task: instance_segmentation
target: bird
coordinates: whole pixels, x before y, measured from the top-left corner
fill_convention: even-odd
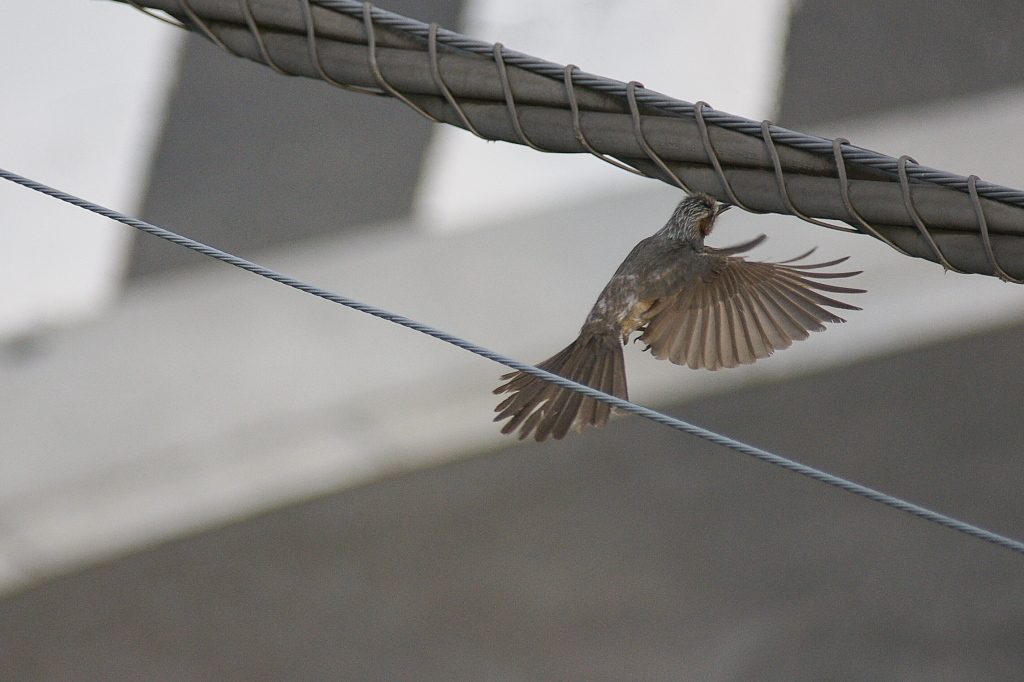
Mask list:
[[[855,276],[862,273],[821,271],[846,261],[849,257],[813,264],[800,264],[816,250],[782,262],[751,262],[741,256],[766,240],[763,234],[747,242],[721,249],[704,245],[720,215],[732,206],[698,191],[681,200],[664,226],[632,249],[602,291],[574,342],[536,367],[628,401],[623,348],[634,332],[654,357],[694,369],[718,370],[752,363],[826,328],[824,324],[846,321],[826,308],[861,310],[856,306],[831,298],[827,294],[858,294],[866,291],[820,281]],[[532,435],[539,442],[563,438],[572,430],[581,431],[588,426],[605,426],[613,410],[610,405],[518,370],[502,376],[494,394],[511,393],[496,408],[495,422],[507,419],[501,430],[505,435],[518,431],[520,441]]]

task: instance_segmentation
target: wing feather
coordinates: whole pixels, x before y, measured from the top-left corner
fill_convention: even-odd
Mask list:
[[[747,316],[757,333],[756,335],[752,334],[752,339],[757,342],[758,354],[758,359],[768,357],[777,349],[787,347],[786,342],[780,335],[774,324],[768,324],[766,320],[766,314],[756,298],[750,291],[744,289],[740,294],[739,298],[745,305]]]
[[[708,292],[705,288],[701,287],[697,299],[698,307],[692,312],[696,317],[694,332],[687,354],[687,365],[695,369],[703,366],[704,346],[708,330],[708,308],[710,304]]]
[[[788,298],[819,322],[843,323],[844,319],[827,310],[812,297],[808,295],[808,289],[785,280],[781,280],[774,285],[783,291]],[[820,329],[814,331],[824,331],[824,326]]]
[[[713,296],[708,295],[712,303],[703,311],[707,322],[705,329],[704,327],[703,354],[703,362],[704,366],[717,368],[720,366],[719,357],[719,345],[718,341],[720,333],[719,307]]]
[[[793,341],[802,340],[808,337],[807,331],[801,321],[795,318],[793,313],[798,309],[772,287],[762,283],[757,290],[760,297],[771,312],[773,320],[786,335]]]
[[[765,290],[771,292],[773,298],[781,303],[789,315],[804,331],[824,331],[825,327],[821,324],[822,320],[817,314],[815,310],[809,308],[801,298],[786,287],[774,282],[767,282],[764,286]],[[828,313],[817,306],[813,306],[827,315]]]
[[[744,326],[747,332],[748,341],[754,356],[751,362],[767,357],[773,352],[773,347],[765,330],[759,318],[757,307],[747,289],[741,289],[737,296],[737,306],[741,312]]]
[[[736,349],[736,358],[738,364],[752,364],[756,359],[756,354],[752,342],[750,330],[747,324],[746,316],[743,303],[738,300],[731,308],[733,323],[733,332],[734,342]]]
[[[811,332],[823,331],[826,323],[837,323],[845,321],[829,309],[860,310],[854,306],[825,294],[857,294],[865,290],[825,283],[819,280],[852,277],[860,272],[823,272],[819,270],[845,262],[846,257],[821,263],[795,264],[810,253],[783,263],[750,262],[734,254],[748,250],[763,240],[755,240],[738,248],[721,250],[707,249],[705,255],[712,260],[702,281],[682,289],[659,302],[646,322],[641,338],[655,357],[693,368],[715,369],[750,364],[809,336]]]
[[[825,306],[850,310],[860,310],[859,307],[837,300],[819,293],[814,286],[817,283],[804,281],[786,274],[780,277],[780,281],[784,281],[792,287],[798,289],[801,295],[821,306]],[[851,289],[843,287],[836,287],[834,288],[844,290],[836,293],[863,293],[863,290]]]
[[[738,365],[733,318],[733,305],[729,303],[735,296],[736,292],[732,278],[728,276],[728,273],[723,271],[715,281],[708,283],[717,286],[716,305],[716,312],[718,320],[718,346],[717,350],[721,367],[734,367]]]
[[[782,349],[787,348],[791,345],[793,340],[788,332],[790,322],[785,314],[764,290],[763,279],[756,270],[743,268],[737,270],[748,285],[745,290],[749,300],[753,303],[759,320],[767,336],[769,344],[773,349]]]
[[[661,326],[665,331],[665,335],[671,339],[665,353],[660,353],[657,349],[653,351],[656,357],[663,358],[668,356],[671,362],[682,365],[687,364],[688,351],[700,325],[700,316],[692,313],[697,304],[695,300],[696,296],[692,295],[688,298],[689,306],[681,306],[673,310],[679,311],[677,315],[671,315],[667,314],[662,317],[663,322]],[[678,315],[682,315],[682,320],[679,319]]]

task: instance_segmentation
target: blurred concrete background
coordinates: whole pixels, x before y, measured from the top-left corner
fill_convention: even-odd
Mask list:
[[[631,417],[556,444],[512,445],[489,422],[498,368],[431,341],[103,224],[75,226],[93,239],[68,249],[95,264],[86,272],[50,276],[47,297],[26,298],[25,283],[5,289],[0,390],[0,680],[538,679],[763,680],[1008,680],[1024,676],[1024,565],[1017,556]],[[68,120],[45,119],[63,149],[79,135],[91,143],[73,159],[7,134],[0,148],[39,177],[335,290],[394,309],[526,360],[545,358],[570,338],[605,279],[633,243],[659,226],[678,197],[670,188],[631,181],[589,159],[562,159],[431,128],[397,104],[276,75],[169,32],[145,41],[151,66],[124,75],[116,43],[156,24],[112,3],[47,0],[30,11],[4,8],[13,55],[0,71],[24,96],[9,118],[41,119],[29,104],[79,97]],[[753,367],[721,373],[691,372],[629,354],[632,396],[692,421],[1018,538],[1024,536],[1020,359],[1024,345],[1024,289],[906,259],[868,238],[828,232],[793,219],[731,214],[714,237],[720,245],[768,232],[760,257],[780,259],[817,244],[827,257],[850,254],[868,292],[849,321]],[[694,3],[435,1],[384,6],[538,54],[753,117],[766,117],[939,167],[1022,188],[1024,175],[1016,166],[1024,92],[1017,3],[734,2],[704,12]],[[67,10],[102,13],[109,51],[67,85],[52,77],[44,91],[28,35]],[[0,200],[13,207],[0,228],[11,252],[41,256],[8,267],[46,271],[67,235],[44,231],[77,218],[6,186]],[[91,70],[124,87],[118,122],[91,98]],[[709,41],[681,65],[673,29]],[[68,29],[82,51],[97,38]]]
[[[154,156],[141,212],[146,221],[187,232],[199,241],[217,241],[223,249],[238,252],[341,233],[408,215],[430,132],[430,124],[408,108],[395,106],[389,98],[339,96],[337,91],[311,79],[284,78],[262,66],[240,59],[225,59],[218,47],[195,35],[187,35],[179,63],[176,86],[170,95],[164,128]],[[192,264],[202,259],[184,249],[169,248],[165,241],[139,234],[128,266],[130,278]],[[450,0],[398,0],[389,9],[406,15],[425,16],[445,26],[457,25],[459,4]]]

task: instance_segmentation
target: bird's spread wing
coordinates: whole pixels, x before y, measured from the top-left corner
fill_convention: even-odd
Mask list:
[[[860,272],[823,272],[819,270],[842,263],[846,258],[823,263],[794,265],[811,253],[780,263],[749,262],[733,255],[750,249],[762,242],[762,238],[728,249],[706,251],[712,264],[702,281],[695,286],[687,286],[652,307],[641,337],[655,357],[693,368],[717,369],[752,363],[809,336],[808,332],[825,330],[824,322],[838,323],[845,321],[825,308],[860,309],[820,293],[853,294],[864,290],[831,285],[819,280],[849,277]]]

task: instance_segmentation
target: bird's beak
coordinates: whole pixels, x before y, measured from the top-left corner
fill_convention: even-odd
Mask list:
[[[716,212],[717,216],[733,207],[733,204],[721,202],[718,204],[718,208]]]

